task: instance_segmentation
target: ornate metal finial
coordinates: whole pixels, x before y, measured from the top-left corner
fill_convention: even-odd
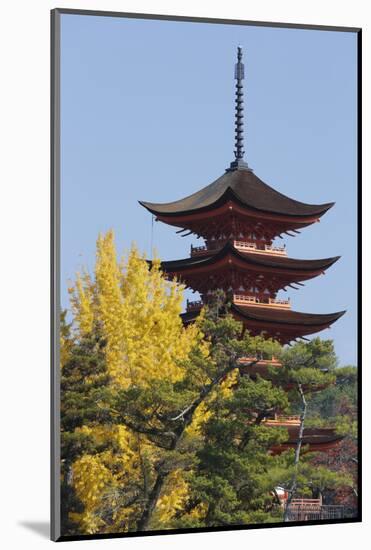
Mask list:
[[[238,46],[237,53],[237,57],[238,61],[235,66],[235,79],[237,80],[236,87],[236,95],[235,104],[236,108],[235,117],[235,145],[236,149],[234,152],[236,160],[243,159],[244,152],[243,147],[243,85],[242,81],[244,78],[244,65],[241,60],[242,60],[242,48]]]
[[[244,97],[243,89],[244,69],[244,65],[242,62],[242,47],[238,46],[237,51],[237,62],[235,65],[235,70],[234,77],[236,81],[235,114],[235,152],[234,150],[235,159],[227,170],[228,171],[243,169],[251,170],[248,165],[244,160],[244,148],[243,150],[244,142]]]

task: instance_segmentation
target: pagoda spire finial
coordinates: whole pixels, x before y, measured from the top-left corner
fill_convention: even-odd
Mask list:
[[[248,165],[244,160],[244,103],[243,81],[244,79],[244,65],[242,61],[242,47],[238,45],[237,52],[237,62],[235,65],[235,70],[234,77],[236,81],[235,113],[235,152],[234,150],[235,160],[230,165],[227,171],[231,171],[240,169],[251,170]]]

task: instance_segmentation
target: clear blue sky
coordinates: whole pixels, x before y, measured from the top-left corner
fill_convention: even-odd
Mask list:
[[[347,309],[347,314],[329,329],[319,334],[324,338],[333,338],[341,364],[356,364],[356,78],[356,34],[350,33],[165,21],[155,21],[73,15],[62,15],[62,73],[61,77],[62,173],[61,283],[63,308],[68,305],[67,291],[68,281],[83,264],[93,270],[97,234],[113,227],[120,253],[135,241],[140,249],[150,253],[152,216],[136,201],[169,202],[193,193],[218,178],[233,159],[234,137],[234,67],[237,45],[243,45],[245,70],[246,157],[254,172],[267,183],[288,196],[307,203],[337,202],[319,223],[303,230],[300,235],[285,240],[289,256],[299,258],[320,258],[341,255],[341,259],[322,276],[289,293],[295,311],[326,313]],[[155,222],[152,241],[162,259],[187,258],[194,237],[181,238],[174,228]]]

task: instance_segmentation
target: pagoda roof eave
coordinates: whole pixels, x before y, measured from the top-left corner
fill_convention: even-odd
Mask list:
[[[335,322],[345,314],[347,310],[328,314],[320,314],[304,313],[286,309],[264,308],[260,308],[256,306],[243,306],[232,304],[231,308],[231,312],[238,316],[243,320],[261,323],[265,325],[270,325],[278,327],[286,326],[291,327],[316,328],[316,332],[323,329],[318,327],[326,328]],[[199,314],[199,311],[184,312],[181,316],[185,323],[193,322]]]
[[[318,314],[298,312],[288,309],[260,308],[255,306],[251,307],[232,304],[232,310],[243,318],[247,320],[264,323],[265,324],[285,325],[309,327],[326,327],[332,324],[345,314],[346,310],[341,311],[328,314]]]
[[[317,452],[326,451],[338,445],[344,438],[344,436],[338,435],[333,435],[335,436],[304,437],[302,443],[303,448],[303,452]],[[298,440],[292,439],[294,440],[290,440],[273,446],[271,450],[274,454],[279,453],[291,448],[296,448]]]
[[[331,442],[338,441],[345,437],[336,433],[336,429],[332,427],[325,427],[327,428],[319,427],[320,428],[315,427],[313,428],[304,428],[303,435],[303,445],[308,444],[314,443],[318,444]],[[285,426],[288,431],[288,440],[284,443],[297,443],[299,438],[300,425],[301,424]],[[274,426],[267,423],[270,427],[274,427]]]
[[[336,203],[332,202],[316,205],[300,202],[282,194],[266,184],[251,171],[247,170],[235,170],[227,172],[206,187],[182,199],[168,203],[154,203],[139,201],[139,203],[156,216],[174,217],[182,215],[190,215],[211,210],[220,206],[229,200],[233,200],[241,205],[263,213],[282,215],[289,217],[321,217]]]
[[[187,269],[193,268],[206,267],[217,263],[225,258],[228,254],[246,264],[254,265],[263,267],[288,271],[303,271],[312,272],[317,271],[321,272],[327,269],[340,259],[340,256],[313,260],[288,258],[284,256],[279,256],[256,254],[249,252],[242,252],[235,248],[231,243],[228,243],[216,253],[207,254],[178,260],[163,261],[161,264],[162,268],[165,272],[180,272]]]

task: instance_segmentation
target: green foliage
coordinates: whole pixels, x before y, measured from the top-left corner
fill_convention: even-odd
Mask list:
[[[328,468],[324,466],[312,463],[315,453],[311,453],[303,454],[296,469],[294,465],[294,451],[289,451],[283,454],[273,467],[270,468],[267,477],[267,482],[274,485],[275,487],[279,486],[288,490],[292,482],[293,476],[296,476],[296,483],[295,498],[316,498],[320,493],[322,494],[326,491],[352,486],[352,477],[345,473],[332,471]]]
[[[104,389],[109,379],[105,363],[104,352],[104,342],[100,336],[98,327],[90,334],[78,341],[74,341],[71,334],[71,325],[66,325],[66,316],[63,312],[61,320],[61,333],[68,344],[68,356],[62,368],[61,377],[61,403],[60,407],[61,431],[61,518],[62,530],[63,534],[76,533],[78,526],[70,517],[70,512],[83,512],[83,503],[77,498],[72,481],[72,465],[75,460],[85,454],[92,454],[102,451],[106,446],[99,445],[87,434],[75,430],[77,428],[91,424],[97,424],[107,422],[107,413],[102,411],[97,404],[101,400]]]
[[[109,378],[105,362],[104,349],[105,344],[96,327],[93,333],[87,335],[71,346],[68,360],[62,369],[61,376],[61,425],[62,433],[73,431],[77,426],[81,426],[91,421],[104,422],[103,412],[96,406],[102,396],[102,388],[108,384]]]
[[[201,502],[205,507],[203,525],[209,526],[232,525],[259,522],[277,522],[282,516],[282,512],[272,493],[275,485],[267,483],[267,473],[276,461],[282,461],[281,457],[273,457],[268,453],[271,446],[287,440],[287,431],[283,429],[272,429],[261,424],[261,420],[277,411],[285,411],[288,406],[287,395],[285,391],[258,376],[256,380],[238,375],[232,391],[227,395],[219,388],[214,399],[208,403],[209,419],[202,424],[201,432],[202,438],[196,454],[197,460],[189,477],[190,491],[189,502],[195,506]],[[222,318],[207,318],[202,325],[206,340],[212,342],[209,361],[214,365],[214,375],[232,360],[236,361],[239,357],[253,357],[270,353],[273,347],[277,353],[277,345],[261,338],[252,338],[246,333],[242,339],[240,325],[230,315]],[[189,525],[189,517],[186,513],[182,518],[178,518],[174,525],[181,526]]]
[[[325,418],[332,418],[340,415],[343,416],[352,412],[355,413],[357,408],[357,376],[358,368],[349,366],[348,367],[336,368],[333,373],[335,377],[335,384],[328,387],[322,391],[312,396],[309,415]]]
[[[145,358],[150,369],[144,383],[136,383],[135,377],[126,384],[113,383],[107,363],[106,343],[100,324],[94,321],[88,330],[75,339],[64,313],[61,320],[61,335],[65,352],[61,376],[62,524],[64,534],[84,532],[84,523],[77,524],[70,518],[85,517],[87,502],[93,502],[89,509],[89,532],[110,531],[222,526],[282,521],[283,511],[274,489],[278,487],[290,488],[295,478],[295,496],[309,496],[352,485],[353,481],[346,471],[339,473],[321,465],[313,465],[313,454],[302,454],[296,464],[294,449],[273,456],[270,449],[288,440],[288,429],[264,425],[264,420],[277,414],[302,412],[302,398],[298,389],[304,388],[308,406],[306,426],[335,426],[338,433],[355,436],[356,370],[352,367],[338,368],[332,341],[316,339],[284,349],[275,341],[250,336],[229,313],[223,296],[218,295],[198,322],[203,338],[178,360],[172,358],[172,367],[184,374],[178,377],[154,376],[151,357]],[[253,363],[273,356],[280,358],[283,367],[269,369],[269,380],[257,375],[249,376],[238,360],[249,357]],[[73,466],[78,475],[80,466],[80,494],[87,496],[83,503],[78,497],[71,478]],[[101,428],[107,431],[99,437]]]
[[[336,368],[338,362],[335,352],[333,342],[332,340],[322,340],[317,337],[307,343],[300,342],[284,350],[282,357],[284,364],[289,368],[295,370],[302,367],[322,370],[329,370],[331,371]]]

